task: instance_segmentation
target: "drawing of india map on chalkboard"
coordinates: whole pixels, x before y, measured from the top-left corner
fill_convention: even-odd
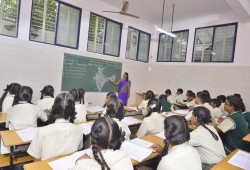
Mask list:
[[[62,91],[68,91],[74,88],[83,88],[87,91],[93,91],[104,92],[117,91],[117,87],[113,86],[109,81],[117,81],[120,79],[121,75],[122,63],[105,60],[98,59],[94,58],[80,56],[71,54],[66,54],[65,52],[64,59],[63,69],[62,84]]]

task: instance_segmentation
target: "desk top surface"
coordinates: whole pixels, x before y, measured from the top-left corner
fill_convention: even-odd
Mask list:
[[[6,118],[6,113],[2,112],[0,112],[0,122],[6,122],[7,116]]]
[[[27,142],[23,142],[21,138],[20,138],[16,132],[16,130],[5,130],[7,131],[2,131],[1,130],[0,135],[3,141],[3,143],[5,147],[14,146],[26,144],[30,143],[32,141]]]
[[[243,141],[250,142],[250,133],[242,139],[245,140]]]

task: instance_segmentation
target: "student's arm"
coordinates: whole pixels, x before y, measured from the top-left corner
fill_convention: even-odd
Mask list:
[[[188,141],[191,146],[200,146],[201,144],[201,139],[199,133],[195,130],[191,132],[190,135],[190,140]]]
[[[236,126],[232,119],[228,118],[225,118],[219,125],[215,126],[215,129],[218,130],[216,131],[220,133],[221,132],[225,133],[230,130],[234,130],[236,127]]]
[[[27,153],[33,157],[34,157],[34,162],[39,161],[41,160],[42,152],[42,142],[44,142],[40,139],[39,138],[39,133],[40,135],[39,129],[38,131],[31,143],[27,151]]]
[[[37,110],[38,114],[38,118],[39,118],[44,122],[46,122],[48,120],[48,116],[47,113],[40,108],[39,107],[38,105],[38,112]],[[49,113],[48,112],[48,114],[49,114]]]
[[[162,153],[163,149],[159,144],[153,144],[152,149],[159,153]]]
[[[147,134],[148,128],[146,123],[145,120],[143,120],[138,131],[136,135],[138,137],[145,136]]]

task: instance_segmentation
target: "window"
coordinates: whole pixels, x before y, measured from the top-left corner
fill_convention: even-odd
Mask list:
[[[194,45],[193,54],[193,62],[233,62],[234,58],[234,54],[236,38],[237,28],[237,23],[232,23],[230,24],[220,25],[201,28],[196,28]]]
[[[150,34],[144,32],[131,27],[129,27],[128,30],[128,34],[126,52],[126,59],[137,60],[137,61],[148,62],[149,53],[151,36]]]
[[[110,55],[115,56],[119,56],[121,36],[122,24],[117,22],[98,15],[91,13],[90,18],[89,30],[88,37],[88,46],[87,50],[91,52]]]
[[[165,34],[161,33],[159,36],[158,52],[157,59],[158,62],[185,62],[186,60],[186,54],[187,50],[188,38],[189,30],[184,30],[182,31],[177,31],[173,32],[177,37],[174,38]]]
[[[73,48],[77,49],[78,45],[80,25],[81,15],[81,9],[65,3],[60,1],[50,0],[33,0],[32,11],[31,27],[30,34],[30,40],[40,42]]]
[[[0,34],[13,37],[17,37],[18,29],[19,12],[20,4],[19,0],[0,0]]]

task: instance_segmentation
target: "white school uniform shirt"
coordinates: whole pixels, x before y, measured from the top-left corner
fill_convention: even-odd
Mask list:
[[[185,118],[187,121],[191,120],[192,114],[193,114],[193,110],[191,110],[185,117]],[[205,105],[200,104],[202,105],[196,105],[193,107],[203,106]]]
[[[2,112],[6,113],[7,110],[12,107],[12,106],[14,99],[15,95],[7,95],[4,100],[2,104]]]
[[[146,136],[144,135],[152,134],[164,131],[164,117],[159,114],[160,113],[154,112],[148,117],[145,117],[142,122],[138,131],[136,135],[138,136],[136,137]]]
[[[218,119],[219,118],[223,115],[221,109],[217,107],[213,108],[213,109],[211,113],[211,116],[214,118]]]
[[[57,119],[54,123],[44,127],[39,128],[39,129],[36,135],[32,141],[29,147],[27,152],[32,156],[38,159],[45,160],[58,156],[74,153],[75,152],[82,147],[83,133],[82,128],[79,126],[71,123],[67,120],[63,119]]]
[[[142,115],[145,116],[147,115],[147,109],[148,101],[150,100],[143,100],[139,106],[138,104],[138,109],[142,111]]]
[[[219,108],[221,109],[223,116],[228,116],[230,114],[226,111],[225,111],[224,107],[225,103],[221,103],[220,107]]]
[[[204,103],[204,105],[203,106],[207,108],[210,112],[210,115],[212,113],[213,109],[213,107],[208,103]]]
[[[133,167],[132,163],[130,158],[125,151],[120,150],[106,149],[105,150],[101,150],[101,152],[105,161],[110,168],[112,170],[134,170]],[[70,170],[101,170],[101,165],[93,158],[91,159],[83,159],[79,160],[73,168],[70,168]]]
[[[180,95],[176,95],[175,99],[175,103],[183,103],[183,98],[182,94],[178,94]]]
[[[189,107],[193,107],[197,104],[195,104],[195,99],[191,100],[193,101],[187,102],[186,101],[186,106]]]
[[[10,129],[11,130],[28,128],[29,127],[37,127],[37,119],[39,118],[43,121],[47,121],[47,115],[39,106],[25,102],[18,102],[20,103],[8,109],[6,113],[7,113],[6,127]]]
[[[217,140],[215,140],[210,132],[202,126],[200,125],[194,130],[190,133],[190,137],[189,144],[195,148],[199,154],[201,159],[202,163],[209,164],[215,164],[219,162],[226,157],[225,151],[220,137],[219,135],[214,127],[210,125],[206,125],[206,127],[210,129],[211,131],[217,135],[219,139]]]
[[[113,120],[116,120],[114,121],[118,124],[119,128],[122,128],[122,132],[123,130],[126,134],[125,135],[125,140],[130,140],[131,131],[130,130],[127,124],[126,124],[122,122],[118,119],[117,118],[113,118]]]
[[[40,100],[37,101],[37,105],[41,107],[42,110],[51,109],[52,109],[53,103],[54,105],[54,101],[55,99],[53,97],[49,96],[44,96],[44,98]]]
[[[171,95],[170,94],[167,98],[167,101],[171,103],[171,104],[176,103],[174,97]]]
[[[78,113],[74,116],[77,118],[73,121],[76,122],[86,122],[87,108],[87,104],[80,104],[79,102],[75,102],[75,112]]]
[[[157,168],[157,170],[202,170],[202,167],[200,157],[196,150],[186,142],[185,143],[178,145],[174,146],[169,150],[167,155],[162,157],[162,158]]]

